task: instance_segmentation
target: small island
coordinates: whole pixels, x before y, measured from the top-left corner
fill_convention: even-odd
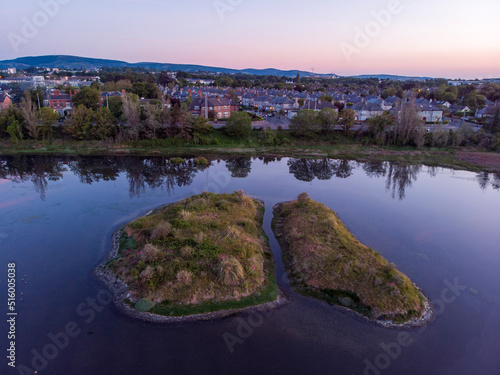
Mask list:
[[[320,299],[332,304],[348,308],[368,318],[388,326],[403,325],[422,325],[432,317],[431,304],[418,288],[409,278],[399,271],[380,254],[359,242],[334,212],[324,205],[310,199],[306,193],[301,193],[297,200],[278,204],[274,208],[273,229],[282,249],[284,263],[291,280],[292,286],[298,293]]]
[[[262,228],[264,209],[263,203],[240,192],[229,194],[214,194],[205,192],[158,209],[119,228],[114,235],[113,248],[108,258],[97,270],[97,274],[114,293],[118,307],[134,316],[154,321],[182,320],[186,318],[211,318],[225,315],[229,312],[257,306],[268,308],[280,303],[274,272],[274,263],[267,237]]]

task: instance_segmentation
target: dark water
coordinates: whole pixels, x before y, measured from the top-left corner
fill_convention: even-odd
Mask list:
[[[6,355],[0,356],[0,374],[30,373],[26,368],[39,369],[38,374],[406,374],[500,374],[500,176],[417,166],[404,166],[386,163],[364,164],[342,160],[246,159],[213,162],[210,167],[201,170],[192,165],[170,166],[164,159],[111,158],[0,157],[0,304],[2,353],[7,353],[7,263],[16,262],[18,299],[16,329],[16,369],[8,368]],[[110,248],[110,236],[115,228],[153,208],[203,191],[228,192],[242,189],[266,203],[265,228],[277,259],[276,271],[281,287],[287,291],[279,249],[270,228],[273,204],[294,198],[303,191],[335,210],[350,229],[361,241],[379,251],[418,284],[437,303],[438,315],[425,329],[388,330],[322,303],[292,294],[290,303],[280,309],[263,314],[239,315],[216,321],[163,325],[149,324],[123,316],[104,298],[103,287],[91,274]],[[54,335],[59,338],[59,348],[51,343]],[[65,328],[76,337],[66,337]]]

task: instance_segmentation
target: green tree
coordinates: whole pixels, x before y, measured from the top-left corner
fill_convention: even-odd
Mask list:
[[[40,111],[38,111],[37,115],[40,125],[40,131],[42,135],[45,139],[52,139],[53,127],[54,123],[60,119],[60,115],[52,109],[47,107],[42,107]]]
[[[74,109],[64,128],[64,132],[70,135],[75,139],[80,140],[87,140],[91,138],[92,123],[94,112],[91,108],[88,108],[83,105],[79,105]]]
[[[351,109],[344,109],[341,113],[338,121],[341,128],[344,132],[345,133],[349,133],[355,122],[355,111]]]
[[[7,132],[10,136],[12,140],[16,143],[23,139],[24,135],[22,129],[22,125],[20,121],[14,116],[10,116],[8,120],[8,125],[6,130]]]
[[[324,133],[327,133],[333,130],[338,121],[338,116],[337,111],[331,108],[323,108],[322,110],[318,112],[317,117],[317,121],[321,129]]]
[[[82,90],[72,97],[73,104],[75,107],[79,106],[83,106],[89,109],[95,110],[98,108],[100,99],[100,92],[96,89],[91,88],[86,86],[82,88]]]
[[[230,117],[225,128],[225,131],[228,136],[236,138],[245,138],[249,136],[252,130],[251,124],[252,122],[251,118],[247,112],[233,112]]]
[[[105,140],[113,137],[116,133],[116,129],[114,125],[114,118],[111,112],[108,108],[103,108],[99,107],[95,112],[93,117],[94,125],[91,132],[94,138],[101,140]]]
[[[368,133],[375,142],[380,145],[384,145],[386,143],[388,135],[388,131],[393,124],[392,117],[389,112],[384,112],[383,114],[372,117],[367,120],[368,128]]]
[[[468,94],[464,97],[464,104],[468,106],[474,112],[479,109],[483,109],[486,105],[486,98],[477,91],[473,91]]]
[[[34,89],[28,90],[31,97],[32,102],[33,102],[35,107],[37,108],[41,108],[43,106],[44,96],[43,90],[40,88],[38,88]]]
[[[197,116],[199,117],[192,116],[191,118],[191,122],[192,130],[194,134],[205,134],[210,133],[214,129],[212,124],[208,123],[210,122],[202,116]]]
[[[110,96],[106,102],[106,106],[109,106],[109,110],[110,110],[113,117],[118,121],[122,121],[123,119],[123,102],[121,97],[119,96]]]
[[[293,132],[294,136],[298,137],[309,138],[315,138],[317,135],[319,130],[319,126],[317,117],[317,113],[313,110],[301,110],[292,119],[290,124],[290,128]]]

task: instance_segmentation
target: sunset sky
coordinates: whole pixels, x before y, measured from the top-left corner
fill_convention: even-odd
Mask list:
[[[499,0],[435,0],[359,0],[348,2],[317,0],[304,1],[294,0],[189,0],[185,1],[155,0],[36,0],[24,0],[4,4],[0,9],[1,24],[0,29],[0,60],[32,55],[62,54],[122,60],[129,62],[152,61],[157,62],[194,64],[234,68],[263,68],[296,69],[343,75],[372,74],[378,73],[455,78],[500,78],[500,4]],[[27,20],[40,25],[35,27],[36,36],[22,31]],[[59,10],[43,11],[41,4],[59,3]],[[16,47],[12,42],[13,38],[19,42]]]

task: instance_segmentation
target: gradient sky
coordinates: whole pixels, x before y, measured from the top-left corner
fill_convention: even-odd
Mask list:
[[[333,1],[329,0],[186,0],[182,1],[158,0],[20,0],[8,2],[0,7],[0,60],[33,55],[62,54],[123,60],[130,62],[146,61],[195,64],[236,68],[268,68],[312,70],[313,66],[316,72],[347,75],[380,73],[455,78],[500,78],[500,2],[496,0],[382,0]],[[32,20],[41,9],[40,3],[47,3],[53,1],[66,2],[33,37],[29,37],[16,51],[9,40],[9,32],[21,36],[24,19]],[[399,5],[386,24],[377,27],[374,12],[387,11],[391,1]],[[368,28],[372,35],[362,44],[355,45],[356,31]],[[343,51],[349,45],[358,49],[347,58]],[[217,12],[216,5],[226,6],[226,10]]]

